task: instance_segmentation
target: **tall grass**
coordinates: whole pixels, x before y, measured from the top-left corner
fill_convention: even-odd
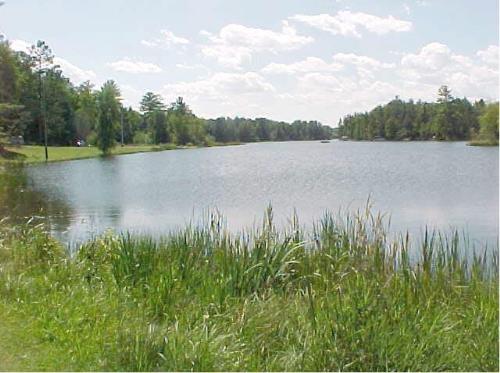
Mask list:
[[[74,256],[70,256],[40,226],[20,225],[13,227],[4,224],[0,238],[0,300],[11,313],[24,320],[35,342],[46,347],[47,353],[32,356],[41,370],[145,370],[208,371],[343,370],[348,371],[411,370],[498,371],[499,350],[498,287],[498,253],[463,255],[464,241],[457,235],[445,236],[425,232],[420,246],[411,248],[408,235],[391,242],[383,217],[366,212],[342,217],[328,214],[309,233],[300,228],[297,217],[293,217],[289,228],[278,232],[274,225],[270,208],[261,227],[239,235],[229,234],[217,214],[204,226],[191,226],[157,240],[142,236],[108,234],[83,244]]]

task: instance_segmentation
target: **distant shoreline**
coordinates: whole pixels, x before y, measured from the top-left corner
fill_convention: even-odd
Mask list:
[[[353,139],[332,139],[344,142],[382,142],[380,143],[387,142],[399,142],[397,143],[406,142],[427,142],[450,143],[454,143],[458,142],[465,143],[469,146],[497,146],[500,144],[492,142],[480,140],[441,140],[423,139],[401,140],[373,140],[363,139],[359,140]]]
[[[40,145],[24,145],[19,147],[13,146],[6,146],[3,154],[0,154],[0,164],[18,163],[31,164],[45,163],[44,152],[44,147]],[[116,146],[108,156],[115,156],[140,153],[153,152],[172,150],[195,149],[227,146],[244,145],[248,143],[236,142],[218,143],[208,146],[184,145],[165,144],[159,145],[134,145]],[[57,162],[104,157],[97,147],[48,146],[49,158],[47,162]],[[409,140],[363,140],[334,138],[327,141],[350,142],[375,142],[379,143],[390,142],[396,142],[400,143],[409,142],[431,142],[450,143],[457,142],[466,143],[467,146],[484,146],[491,147],[498,146],[498,143],[476,140],[419,140],[415,139]],[[258,143],[266,143],[275,141],[265,141],[261,142],[252,142],[249,144]],[[320,142],[323,140],[302,140],[305,141]],[[291,141],[282,141],[285,142],[293,142]],[[303,142],[301,141],[292,141],[295,142]]]

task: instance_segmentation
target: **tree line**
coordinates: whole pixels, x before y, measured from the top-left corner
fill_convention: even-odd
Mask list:
[[[465,140],[478,139],[498,144],[498,102],[488,103],[481,99],[472,103],[466,98],[454,98],[448,86],[441,86],[438,91],[438,97],[435,103],[410,100],[406,102],[397,97],[385,105],[381,105],[368,112],[354,114],[345,116],[339,123],[339,135],[353,140],[374,140],[378,139],[397,140]]]
[[[26,52],[14,52],[6,41],[0,41],[0,147],[11,139],[21,137],[26,144],[74,145],[79,139],[96,146],[107,152],[116,144],[143,144],[210,145],[216,143],[274,141],[319,140],[340,136],[358,140],[371,140],[381,138],[389,140],[463,140],[476,139],[489,143],[498,143],[498,103],[486,103],[482,100],[472,103],[465,98],[454,98],[446,85],[439,89],[437,102],[431,103],[410,100],[406,102],[397,98],[368,112],[344,116],[337,130],[316,121],[296,121],[290,123],[262,118],[221,118],[205,120],[196,116],[181,97],[167,106],[160,95],[148,91],[143,97],[138,110],[122,105],[119,86],[111,79],[97,89],[88,81],[75,86],[54,62],[54,56],[46,43],[39,41]]]
[[[332,138],[332,129],[317,122],[296,121],[291,124],[267,119],[223,118],[208,120],[197,117],[181,97],[167,106],[161,96],[149,91],[143,97],[138,111],[123,105],[118,85],[110,79],[97,89],[88,81],[75,86],[54,62],[54,55],[46,43],[40,40],[26,52],[12,51],[7,40],[0,40],[0,144],[7,143],[11,139],[21,137],[26,144],[46,144],[55,146],[74,145],[79,141],[98,146],[103,152],[107,152],[116,144],[146,144],[209,145],[214,143],[266,141],[311,140]]]
[[[209,133],[218,142],[232,142],[237,141],[246,142],[269,141],[285,141],[308,140],[320,140],[332,138],[335,130],[316,121],[295,121],[291,123],[274,121],[264,118],[249,119],[245,118],[222,118],[212,119],[207,121],[207,128]]]

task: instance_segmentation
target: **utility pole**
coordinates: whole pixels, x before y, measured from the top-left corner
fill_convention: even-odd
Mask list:
[[[44,136],[45,156],[45,160],[47,163],[48,159],[48,134],[47,123],[45,115],[45,101],[43,85],[42,74],[42,61],[40,58],[39,63],[39,86],[40,98],[39,96],[40,102],[40,114],[44,129]]]
[[[121,120],[121,145],[123,148],[124,144],[124,136],[123,119],[123,107],[120,108]]]
[[[48,161],[48,139],[47,122],[44,116],[44,133],[45,151],[45,160]]]
[[[45,110],[45,98],[43,86],[43,81],[42,83],[42,87],[43,105],[43,110],[42,115],[44,127],[44,137],[45,153],[45,157],[46,163],[48,160],[48,131],[46,115]]]

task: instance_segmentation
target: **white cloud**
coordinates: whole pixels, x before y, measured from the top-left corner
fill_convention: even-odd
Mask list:
[[[179,82],[165,85],[161,92],[167,103],[181,95],[197,114],[206,117],[229,116],[268,116],[271,114],[272,102],[275,92],[275,87],[271,84],[262,76],[256,72],[236,73],[218,72],[206,78],[187,82]]]
[[[224,73],[220,72],[214,74],[206,79],[203,79],[191,82],[182,82],[165,85],[163,91],[165,95],[184,96],[188,99],[196,99],[200,97],[214,100],[234,98],[235,95],[243,95],[274,91],[274,87],[260,75],[254,72],[238,73]]]
[[[11,41],[10,42],[10,46],[12,50],[22,52],[28,53],[30,46],[31,48],[31,44],[23,40],[16,39]]]
[[[420,69],[430,71],[435,71],[440,69],[449,64],[451,57],[451,50],[445,45],[437,42],[433,42],[423,46],[418,54],[408,54],[403,57],[401,61],[401,64],[406,67]]]
[[[423,7],[426,7],[430,5],[430,2],[425,0],[416,0],[416,4]]]
[[[298,78],[296,86],[285,94],[279,96],[284,106],[292,107],[296,117],[307,117],[314,113],[314,117],[327,124],[334,125],[342,115],[371,109],[378,104],[389,101],[398,91],[397,85],[370,77],[366,78],[355,75],[344,75],[314,72],[306,74]]]
[[[94,71],[90,70],[86,70],[79,67],[73,64],[67,60],[63,58],[59,57],[54,57],[53,61],[54,65],[58,65],[65,76],[69,78],[73,84],[77,85],[82,83],[86,81],[96,82],[97,77]],[[15,39],[10,42],[10,46],[14,51],[18,51],[28,53],[30,48],[32,44],[28,42],[23,40]]]
[[[155,38],[151,40],[141,40],[141,44],[142,44],[148,47],[170,47],[174,45],[178,45],[185,46],[191,42],[187,39],[176,35],[172,32],[168,30],[164,29],[160,30],[161,38]]]
[[[94,71],[81,69],[81,68],[60,57],[55,57],[53,63],[59,65],[65,76],[67,76],[71,81],[73,83],[77,85],[82,83],[86,81],[90,81],[95,83],[97,77]]]
[[[268,74],[292,74],[314,72],[324,72],[339,71],[344,66],[341,64],[336,62],[328,63],[322,59],[317,57],[308,57],[301,61],[296,62],[289,64],[271,63],[264,67],[261,72]]]
[[[338,53],[333,56],[333,60],[340,63],[347,64],[351,64],[361,68],[370,69],[376,70],[384,68],[392,68],[396,66],[391,63],[386,63],[382,62],[370,57],[366,56],[358,55],[351,53],[346,54],[344,53]]]
[[[254,53],[263,52],[267,52],[276,53],[298,49],[314,40],[312,37],[299,35],[294,28],[289,25],[287,21],[283,21],[281,31],[275,31],[266,29],[252,28],[237,24],[230,24],[223,27],[216,36],[206,31],[199,32],[209,39],[209,43],[201,47],[202,54],[208,57],[215,58],[221,65],[238,68],[242,64],[250,59]]]
[[[249,48],[245,47],[231,46],[224,44],[213,44],[202,47],[202,54],[208,57],[216,59],[221,65],[228,67],[238,68],[245,62],[250,61],[253,51]]]
[[[338,53],[333,56],[333,60],[346,66],[352,66],[355,68],[358,75],[365,78],[372,77],[375,72],[381,69],[387,69],[394,68],[396,64],[389,63],[385,63],[370,57],[366,56],[359,55],[351,53]]]
[[[351,53],[347,54],[343,53],[338,53],[333,55],[331,63],[326,62],[322,59],[317,57],[308,57],[304,60],[288,64],[270,63],[260,71],[267,74],[287,74],[291,75],[296,74],[316,72],[336,72],[341,70],[347,66],[354,66],[360,75],[366,75],[370,74],[374,71],[381,69],[394,68],[395,64],[382,62],[370,57],[358,55]]]
[[[123,84],[122,83],[119,87],[124,106],[130,106],[137,110],[139,109],[139,103],[141,100],[143,96],[144,92],[141,91],[129,85]]]
[[[125,59],[106,64],[113,69],[117,71],[132,73],[158,73],[162,71],[162,70],[158,65],[151,63],[139,61],[135,61],[129,58],[123,58]]]
[[[175,65],[177,68],[189,70],[205,68],[203,65],[199,64],[192,65],[188,64],[180,63],[178,63]]]
[[[493,66],[497,66],[498,68],[499,60],[499,47],[496,45],[490,45],[485,50],[481,50],[476,53],[479,58],[486,63]]]
[[[337,35],[361,37],[361,27],[370,32],[380,35],[386,34],[390,32],[402,32],[409,31],[412,26],[411,22],[395,18],[391,15],[385,17],[381,17],[361,12],[353,12],[344,10],[338,12],[334,15],[327,14],[311,15],[295,15],[289,18],[292,20],[304,23],[315,28]]]
[[[419,52],[414,54],[407,54],[402,57],[400,69],[398,73],[405,82],[414,86],[438,87],[443,84],[449,85],[457,97],[467,96],[471,99],[481,98],[490,99],[498,99],[498,65],[496,60],[499,52],[495,52],[495,46],[490,46],[485,50],[476,52],[475,58],[453,53],[449,47],[441,43],[434,42],[423,46]]]
[[[192,71],[197,70],[201,71],[200,70],[206,73],[210,71],[205,65],[201,64],[191,64],[181,63],[177,63],[175,66],[176,68],[184,70],[190,70]]]

